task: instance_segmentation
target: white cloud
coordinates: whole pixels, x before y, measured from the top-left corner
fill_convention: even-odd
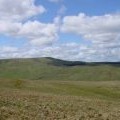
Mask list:
[[[22,23],[11,22],[9,21],[5,21],[1,20],[3,21],[0,20],[0,34],[9,35],[16,36],[20,29],[21,29]]]
[[[31,17],[35,15],[38,15],[44,12],[45,12],[45,8],[42,6],[41,5],[37,6],[35,4],[35,0],[0,0],[0,17],[1,15],[0,22],[0,34],[1,34],[14,37],[20,37],[26,39],[33,45],[43,45],[50,44],[57,40],[58,38],[57,34],[58,28],[56,23],[43,23],[39,21],[31,21],[28,19],[23,22],[24,19]]]
[[[44,13],[46,11],[44,7],[41,5],[37,6],[33,3],[35,3],[35,0],[0,0],[0,14],[1,18],[0,19],[3,20],[8,20],[6,21],[11,20],[15,20],[19,21],[33,16]]]
[[[18,48],[10,46],[2,46],[1,48],[0,46],[0,51],[4,53],[10,53],[15,52],[19,49]]]
[[[18,34],[19,36],[23,36],[27,38],[29,41],[30,39],[31,44],[38,45],[50,44],[51,43],[55,41],[56,39],[57,41],[57,27],[56,25],[51,23],[50,25],[50,23],[48,24],[41,23],[37,21],[32,21],[34,22],[28,21],[27,23],[23,24]]]
[[[78,57],[80,60],[80,56],[78,56],[79,52],[78,52],[81,48],[82,50],[82,46],[78,45],[75,43],[68,43],[66,44],[56,45],[44,47],[31,47],[29,46],[21,48],[17,48],[9,46],[5,47],[1,47],[0,50],[0,58],[25,58],[29,57],[27,58],[36,57],[49,57],[47,56],[52,57],[59,58],[69,60],[78,60]]]
[[[45,24],[38,21],[28,21],[25,23],[24,24],[16,22],[2,21],[0,21],[0,33],[2,34],[11,36],[16,37],[23,37],[23,38],[28,40],[32,45],[43,45],[50,44],[54,42],[58,39],[57,30],[58,32],[58,26],[57,28],[56,24],[52,23]]]
[[[47,57],[47,56],[64,59],[68,60],[95,61],[113,61],[120,60],[119,54],[120,52],[120,14],[109,14],[101,16],[88,16],[83,13],[78,14],[80,15],[74,16],[65,16],[62,21],[62,16],[66,10],[65,6],[61,6],[60,10],[58,11],[58,15],[54,20],[52,23],[43,23],[39,21],[35,20],[34,22],[27,18],[29,18],[33,16],[36,16],[45,12],[46,10],[42,5],[36,6],[34,0],[0,0],[0,34],[14,37],[18,37],[23,38],[28,40],[31,45],[26,47],[18,48],[9,46],[5,46],[1,47],[0,45],[0,58],[33,57]],[[91,41],[92,44],[90,46],[86,45],[82,45],[75,43],[60,44],[60,45],[43,46],[44,45],[53,44],[58,38],[58,33],[60,28],[62,32],[69,33],[73,33],[79,35],[83,37],[83,39]],[[55,2],[59,2],[62,0],[50,0],[48,1]]]
[[[106,43],[106,44],[112,41],[118,40],[120,37],[120,14],[109,14],[101,16],[88,16],[83,13],[81,13],[77,16],[68,16],[64,17],[62,29],[63,32],[68,32],[77,34],[81,36],[85,39],[87,40],[91,40],[94,43]]]
[[[18,48],[11,46],[1,46],[0,49],[0,59],[11,58],[16,58],[14,57],[18,55]],[[16,54],[16,55],[15,56],[15,54]]]
[[[120,51],[120,14],[108,14],[101,16],[88,16],[83,13],[81,13],[77,16],[68,16],[64,17],[63,22],[63,24],[61,30],[62,32],[74,34],[81,36],[84,40],[90,40],[92,45],[82,52],[80,50],[80,54],[83,54],[85,60],[94,61],[115,61],[120,60],[119,54],[118,54]]]
[[[96,46],[90,46],[74,43],[67,43],[63,44],[55,45],[43,47],[34,47],[28,46],[20,48],[17,48],[9,46],[4,47],[0,47],[0,58],[26,58],[43,57],[51,57],[58,58],[66,60],[70,60],[87,61],[119,61],[120,59],[119,52],[120,54],[120,46],[118,49],[118,47],[109,51],[110,50],[101,46],[98,47],[100,48],[96,48]]]

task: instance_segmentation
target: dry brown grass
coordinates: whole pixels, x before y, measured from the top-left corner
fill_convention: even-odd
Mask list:
[[[120,104],[118,104],[118,102],[102,100],[96,98],[92,99],[88,98],[74,96],[60,95],[56,95],[34,92],[25,91],[19,90],[8,90],[2,89],[4,90],[0,90],[0,120],[120,120]]]

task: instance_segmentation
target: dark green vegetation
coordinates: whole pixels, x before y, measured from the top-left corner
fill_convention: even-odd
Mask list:
[[[0,63],[0,78],[7,79],[19,79],[38,80],[74,80],[78,80],[87,81],[85,80],[91,81],[89,80],[96,81],[100,81],[120,80],[120,63],[94,63],[76,62],[64,61],[56,59],[50,58],[36,58],[32,59],[21,59],[5,60],[1,60]]]
[[[120,69],[120,63],[95,63],[75,62],[71,62],[59,60],[51,58],[43,58],[39,59],[24,59],[2,60],[0,62],[0,120],[120,120],[120,75],[119,73]]]

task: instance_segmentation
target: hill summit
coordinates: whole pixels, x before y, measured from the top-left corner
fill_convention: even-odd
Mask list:
[[[94,81],[101,80],[107,80],[105,81],[114,80],[120,80],[120,73],[119,75],[120,69],[120,62],[92,62],[74,61],[67,61],[53,58],[49,57],[45,57],[43,58],[30,58],[12,59],[0,60],[0,79],[19,79],[38,80],[96,80]]]

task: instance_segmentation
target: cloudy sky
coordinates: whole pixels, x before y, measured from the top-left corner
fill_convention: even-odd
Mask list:
[[[120,0],[0,0],[0,59],[11,58],[20,58],[43,57],[51,57],[58,58],[66,60],[93,61],[120,61]]]

